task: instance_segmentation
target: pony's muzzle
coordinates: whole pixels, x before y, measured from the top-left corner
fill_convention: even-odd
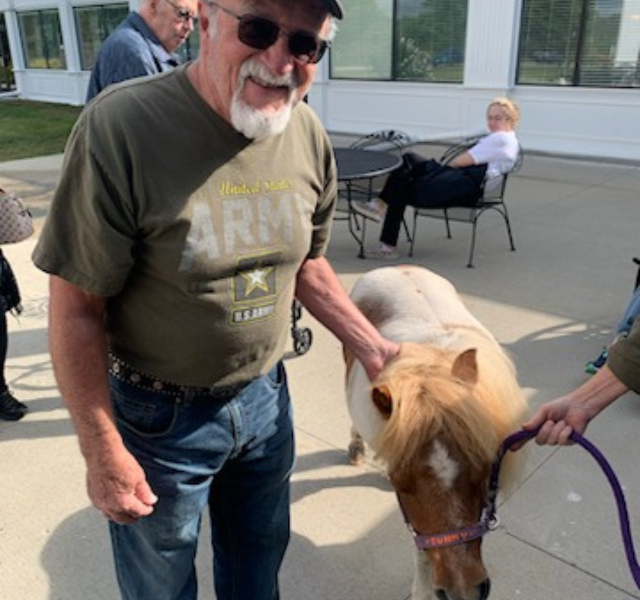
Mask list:
[[[472,595],[465,595],[464,597],[456,595],[452,595],[443,589],[436,590],[435,593],[437,600],[486,600],[489,598],[491,586],[490,580],[488,578],[483,581],[473,590]]]

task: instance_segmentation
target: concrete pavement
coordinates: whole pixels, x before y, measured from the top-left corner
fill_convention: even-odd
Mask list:
[[[501,220],[487,213],[480,221],[475,270],[465,268],[471,227],[454,222],[452,240],[446,239],[442,221],[422,220],[414,258],[404,261],[424,265],[452,280],[472,310],[512,354],[533,408],[584,381],[583,363],[597,356],[626,305],[636,272],[630,258],[639,254],[640,165],[585,162],[528,155],[521,171],[511,179],[507,193],[517,250],[511,254]],[[29,405],[30,414],[19,423],[0,422],[0,599],[5,600],[118,600],[104,520],[89,504],[84,489],[84,469],[70,422],[56,389],[47,348],[47,279],[30,262],[34,239],[4,249],[20,280],[26,312],[17,320],[9,317],[10,341],[7,375],[15,394]],[[282,572],[282,597],[286,600],[405,600],[409,597],[412,574],[412,547],[387,481],[374,460],[358,468],[347,465],[346,454],[349,426],[342,388],[343,370],[338,342],[305,313],[304,324],[313,328],[314,342],[309,354],[288,361],[296,415],[299,462],[293,482],[292,541]],[[623,600],[640,597],[627,567],[612,495],[605,479],[591,457],[579,448],[539,448],[531,444],[524,481],[500,506],[501,528],[485,538],[484,554],[493,582],[492,600],[566,600]],[[633,531],[640,532],[640,478],[635,462],[640,411],[637,394],[627,394],[591,425],[587,436],[605,453],[622,481],[629,504]],[[57,179],[60,156],[0,164],[0,185],[22,195],[41,224]],[[348,289],[361,273],[382,263],[356,258],[356,245],[341,222],[336,223],[329,256]],[[202,599],[213,597],[208,537],[205,532],[198,561]],[[370,230],[370,244],[375,243],[375,227]]]

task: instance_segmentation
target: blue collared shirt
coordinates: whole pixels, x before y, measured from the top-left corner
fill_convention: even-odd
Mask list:
[[[103,43],[99,51],[92,71],[87,94],[87,102],[108,86],[115,83],[142,76],[158,73],[169,70],[179,64],[178,57],[165,49],[140,15],[135,12],[131,12]]]

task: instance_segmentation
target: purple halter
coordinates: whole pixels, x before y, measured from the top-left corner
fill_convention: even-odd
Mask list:
[[[492,468],[488,486],[486,503],[479,521],[476,525],[440,534],[425,535],[415,530],[408,519],[399,497],[398,501],[407,526],[414,540],[416,547],[420,550],[426,550],[451,546],[466,543],[484,536],[488,532],[497,528],[499,521],[497,514],[497,499],[499,488],[499,475],[503,459],[512,446],[518,443],[526,442],[537,435],[539,428],[531,431],[522,430],[512,434],[505,439],[502,444]],[[574,431],[569,438],[581,446],[591,454],[603,471],[612,489],[616,501],[624,547],[629,567],[636,585],[640,590],[640,567],[638,563],[631,533],[628,510],[624,494],[618,479],[611,466],[602,453],[590,442],[580,434]]]

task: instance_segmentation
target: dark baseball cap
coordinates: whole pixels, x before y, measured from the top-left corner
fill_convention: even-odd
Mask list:
[[[325,0],[326,5],[332,15],[339,19],[343,19],[343,10],[339,0]]]

